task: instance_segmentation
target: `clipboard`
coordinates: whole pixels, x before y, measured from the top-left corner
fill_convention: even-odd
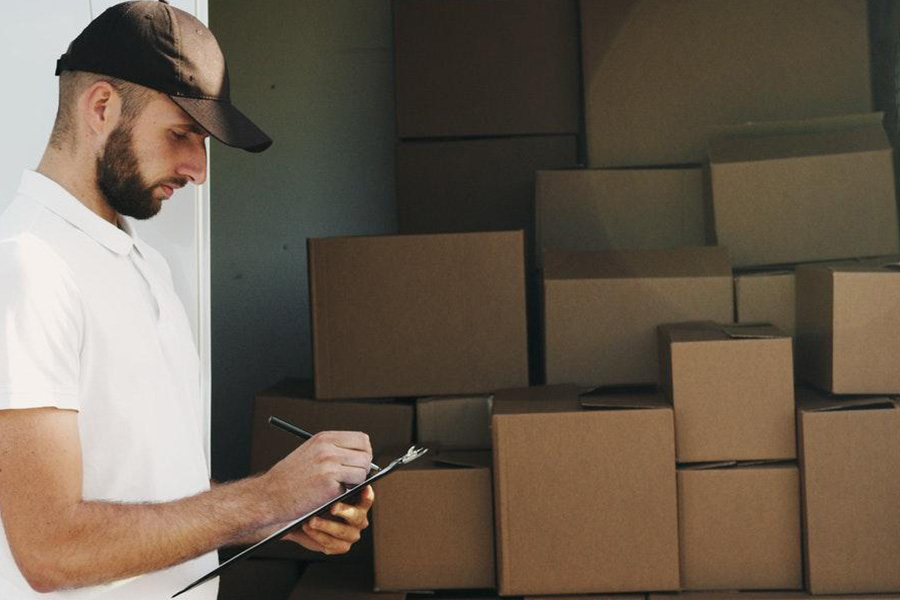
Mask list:
[[[329,510],[331,506],[348,498],[366,486],[387,475],[400,467],[410,463],[427,453],[428,449],[412,446],[405,454],[392,461],[389,465],[371,475],[363,482],[346,490],[342,493],[316,508],[286,525],[259,542],[240,552],[172,596],[174,598],[202,584],[217,576],[238,562],[248,557],[258,549],[277,540],[292,530],[313,518]]]

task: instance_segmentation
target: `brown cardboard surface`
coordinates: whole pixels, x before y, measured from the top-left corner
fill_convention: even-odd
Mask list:
[[[702,246],[707,243],[706,234],[703,169],[689,169],[642,169],[638,170],[586,169],[539,171],[536,176],[536,198],[538,250],[601,251],[607,250],[669,248],[689,246]]]
[[[800,518],[800,492],[799,473],[796,464],[780,464],[706,469],[679,468],[677,473],[680,545],[681,587],[686,590],[757,589],[802,589],[802,572]]]
[[[596,593],[611,593],[679,588],[673,418],[671,410],[658,395],[645,396],[644,410],[593,410],[582,408],[575,386],[549,387],[546,399],[539,399],[541,388],[519,396],[513,391],[496,393],[492,419],[498,583],[500,595]]]
[[[699,592],[685,592],[674,594],[650,594],[647,600],[888,600],[900,598],[900,596],[883,594],[839,595],[828,594],[820,595],[812,595],[804,592],[788,591],[703,591]]]
[[[416,405],[417,443],[429,448],[445,450],[487,450],[491,449],[490,417],[492,396],[463,397],[433,397],[418,399]]]
[[[574,0],[548,2],[540,0],[496,0],[486,3],[476,0],[400,0],[394,3],[394,40],[397,130],[400,138],[504,135],[578,132],[579,119],[578,42],[576,4]]]
[[[733,320],[733,288],[731,271],[725,251],[719,247],[590,253],[546,252],[544,269],[544,318],[546,379],[548,383],[574,382],[590,385],[656,383],[659,376],[656,327],[663,323],[700,320],[727,322]]]
[[[420,461],[382,481],[377,490],[378,498],[373,509],[375,590],[387,590],[484,589],[495,587],[495,573],[493,527],[493,505],[490,452],[456,452],[443,461],[437,456]],[[469,467],[453,466],[466,463],[474,465]]]
[[[797,397],[800,445],[800,463],[803,488],[803,514],[806,580],[809,592],[820,594],[897,592],[900,588],[900,572],[897,568],[897,558],[900,554],[900,450],[900,411],[894,401],[881,400],[882,408],[843,402],[838,398],[826,398],[820,393],[798,387]]]
[[[893,254],[900,248],[894,181],[892,151],[880,121],[881,115],[807,122],[806,124],[788,123],[776,128],[771,123],[745,127],[712,141],[710,147],[710,171],[716,242],[728,248],[735,267],[753,266]]]
[[[708,139],[723,126],[754,121],[801,119],[870,111],[871,100],[866,3],[858,0],[759,0],[755,2],[734,3],[711,0],[583,0],[581,10],[585,103],[589,165],[594,166],[672,164],[704,161]]]
[[[735,301],[737,321],[741,323],[752,323],[763,322],[770,323],[792,337],[795,332],[795,277],[793,271],[776,271],[741,274],[735,276]]]
[[[368,434],[375,453],[387,448],[406,447],[413,443],[413,408],[411,403],[383,401],[372,402],[346,401],[325,402],[313,399],[313,386],[311,381],[298,379],[284,379],[276,385],[255,394],[251,431],[250,473],[256,473],[266,470],[299,446],[302,440],[268,424],[268,417],[276,416],[313,433],[330,430],[342,430],[363,431]]]
[[[900,274],[897,270],[860,267],[801,267],[796,274],[798,373],[801,379],[835,394],[900,393],[900,373],[896,357],[900,355],[900,338],[896,335],[900,322]]]
[[[591,594],[587,595],[578,595],[550,596],[543,595],[541,596],[525,596],[522,600],[645,600],[647,595],[639,594]]]
[[[752,327],[749,332],[775,337],[733,337],[730,328],[708,322],[663,325],[659,327],[660,384],[674,405],[676,429],[676,456],[679,463],[730,460],[791,459],[796,458],[792,340],[773,327],[761,332]]]
[[[535,182],[535,171],[542,169],[555,169],[575,166],[577,159],[576,137],[569,135],[472,140],[401,142],[396,146],[398,231],[407,234],[525,229],[529,248],[533,245]]]
[[[313,564],[308,566],[290,596],[289,600],[406,600],[407,594],[403,592],[385,593],[377,593],[373,591],[372,582],[372,572],[369,565],[350,565],[329,562]]]
[[[484,393],[499,388],[528,384],[523,238],[521,232],[313,239],[309,240],[310,282],[314,372],[317,397],[326,399]]]

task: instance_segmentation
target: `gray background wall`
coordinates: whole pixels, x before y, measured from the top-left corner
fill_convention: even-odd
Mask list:
[[[311,352],[305,243],[311,237],[395,232],[393,141],[394,122],[391,0],[209,0],[210,26],[228,57],[233,101],[276,141],[264,154],[254,155],[213,143],[211,152],[212,360],[212,475],[220,481],[246,475],[253,393],[285,376],[310,376]]]

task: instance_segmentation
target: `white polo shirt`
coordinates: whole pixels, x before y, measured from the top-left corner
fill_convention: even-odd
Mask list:
[[[88,209],[59,185],[38,173],[25,171],[14,201],[0,217],[0,409],[48,407],[76,410],[83,456],[83,499],[122,502],[163,502],[193,495],[209,488],[209,476],[204,457],[198,357],[184,309],[174,290],[169,268],[161,255],[140,240],[124,218],[119,229]],[[176,567],[111,585],[39,595],[30,588],[14,562],[0,522],[0,597],[4,600],[114,598],[133,600],[166,599],[219,563],[214,552]],[[181,597],[188,599],[216,599],[217,582],[210,582]]]

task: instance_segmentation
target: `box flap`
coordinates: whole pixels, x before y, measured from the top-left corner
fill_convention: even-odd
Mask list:
[[[432,459],[435,465],[440,466],[466,468],[491,468],[493,459],[491,451],[448,451],[439,453]]]
[[[680,470],[691,471],[706,471],[711,470],[734,469],[786,468],[796,468],[796,463],[790,460],[773,459],[769,460],[735,461],[716,461],[680,464],[676,467]]]
[[[709,151],[710,161],[715,164],[803,157],[812,156],[890,150],[890,145],[882,124],[883,113],[869,114],[801,121],[762,123],[752,123],[730,129],[711,141]]]
[[[798,386],[795,391],[797,408],[803,412],[830,412],[860,410],[888,410],[897,408],[897,399],[892,397],[879,395],[871,396],[831,396],[820,391]]]
[[[667,408],[672,407],[654,386],[612,386],[597,388],[580,394],[580,403],[582,408],[600,410],[621,410]]]
[[[593,279],[667,277],[731,277],[731,268],[726,250],[722,247],[696,247],[665,250],[630,250],[624,251],[590,252],[547,251],[544,255],[545,279]]]
[[[660,332],[673,343],[685,342],[734,340],[749,339],[779,339],[791,337],[768,323],[741,323],[719,324],[707,321],[681,323],[665,324],[659,326]]]

